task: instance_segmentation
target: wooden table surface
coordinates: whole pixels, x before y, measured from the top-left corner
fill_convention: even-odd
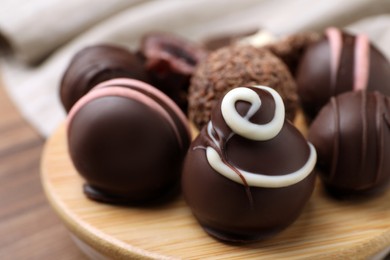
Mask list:
[[[1,83],[0,84],[0,259],[58,259],[86,259],[72,241],[66,229],[50,207],[43,192],[40,181],[39,169],[41,152],[45,141],[23,118],[12,103]]]

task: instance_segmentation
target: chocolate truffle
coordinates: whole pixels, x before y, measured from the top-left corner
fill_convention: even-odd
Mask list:
[[[182,162],[191,140],[187,121],[184,115],[174,102],[161,92],[146,83],[130,79],[115,79],[101,83],[78,101],[73,107],[67,117],[67,126],[68,148],[71,159],[76,169],[85,180],[84,191],[89,198],[100,201],[112,203],[140,203],[159,200],[167,194],[179,187]]]
[[[186,157],[183,170],[182,185],[184,196],[194,215],[208,234],[223,241],[236,242],[248,242],[263,239],[275,234],[286,228],[299,216],[310,197],[314,188],[315,175],[312,171],[316,162],[316,152],[313,146],[307,142],[298,130],[289,122],[285,118],[283,101],[276,91],[271,88],[260,86],[246,88],[241,86],[230,91],[218,102],[213,111],[210,122],[202,129],[199,135],[192,143]]]
[[[378,194],[388,187],[390,179],[390,162],[388,158],[390,154],[390,98],[383,95],[378,92],[351,91],[332,98],[322,109],[314,120],[309,130],[308,138],[316,148],[318,155],[317,167],[322,180],[329,193],[339,198],[367,196],[369,194]]]
[[[98,45],[87,47],[77,52],[70,62],[62,78],[60,86],[60,99],[66,111],[69,112],[72,106],[95,85],[106,80],[122,77],[127,78],[132,78],[147,82],[149,81],[140,58],[123,48],[109,45]]]
[[[259,49],[248,45],[236,45],[222,48],[210,54],[206,60],[199,65],[191,81],[189,92],[189,118],[199,129],[209,121],[210,117],[211,111],[221,97],[234,87],[239,86],[248,86],[260,84],[269,86],[279,92],[285,103],[287,119],[293,120],[298,106],[298,98],[296,92],[296,85],[290,73],[284,63],[268,51]]]
[[[172,34],[160,32],[153,32],[148,34],[147,34],[142,38],[140,50],[139,51],[141,55],[145,60],[145,67],[148,74],[152,81],[152,84],[171,98],[186,114],[188,105],[188,98],[187,98],[190,79],[194,72],[196,65],[206,57],[207,53],[202,47],[183,38]]]
[[[328,28],[323,38],[319,41],[309,46],[303,56],[298,69],[296,79],[297,79],[298,91],[304,110],[310,117],[314,117],[322,107],[329,101],[330,97],[335,96],[341,93],[353,90],[359,90],[378,91],[386,95],[390,95],[390,64],[379,50],[370,43],[366,35],[360,34],[355,36],[341,31],[336,28]]]

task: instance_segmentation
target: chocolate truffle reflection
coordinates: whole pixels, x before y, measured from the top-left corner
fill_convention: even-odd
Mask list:
[[[323,38],[308,47],[300,63],[296,76],[298,88],[298,93],[305,111],[310,117],[314,117],[322,107],[328,102],[331,97],[347,91],[358,90],[378,91],[386,95],[390,95],[390,64],[382,53],[370,43],[366,35],[360,34],[355,36],[341,31],[335,28],[328,28]]]
[[[332,98],[328,104],[322,109],[311,125],[308,137],[318,151],[318,167],[321,178],[329,193],[339,198],[352,197],[364,197],[370,194],[377,194],[382,192],[388,187],[390,180],[390,162],[388,158],[390,154],[390,99],[377,92],[356,91],[358,92],[348,92]]]
[[[72,161],[76,169],[85,180],[84,192],[89,198],[103,202],[116,203],[140,203],[159,200],[179,186],[182,163],[190,142],[190,134],[185,116],[175,104],[161,92],[147,84],[136,80],[126,79],[116,79],[101,83],[78,101],[73,107],[68,116],[67,122],[68,149]]]
[[[273,235],[286,228],[299,216],[310,197],[314,188],[315,176],[312,172],[316,162],[316,153],[314,147],[308,143],[296,128],[285,119],[284,105],[281,98],[276,91],[267,87],[257,86],[248,88],[242,87],[236,88],[228,92],[218,103],[212,113],[211,120],[201,131],[200,135],[193,141],[185,160],[182,179],[182,185],[184,196],[194,215],[208,234],[221,240],[232,242],[248,242],[263,239]]]
[[[60,95],[61,101],[66,111],[69,112],[72,106],[84,95],[97,84],[106,80],[122,77],[125,78],[132,78],[147,82],[149,81],[145,71],[144,70],[142,61],[138,57],[127,50],[118,46],[106,45],[96,45],[94,46],[86,47],[75,54],[67,68],[62,78],[60,88]]]

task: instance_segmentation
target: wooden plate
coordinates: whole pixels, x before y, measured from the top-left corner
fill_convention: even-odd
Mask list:
[[[340,202],[327,197],[320,185],[316,186],[314,194],[304,212],[294,224],[278,235],[266,241],[242,246],[230,245],[219,242],[208,236],[197,223],[181,197],[163,206],[139,208],[113,206],[99,203],[86,199],[81,190],[83,181],[76,172],[67,154],[65,127],[61,126],[47,142],[44,151],[41,164],[41,178],[47,196],[52,206],[79,243],[84,244],[96,253],[112,258],[143,259],[155,258],[162,259],[171,258],[194,259],[256,259],[263,258],[281,259],[308,258],[312,259],[327,258],[344,258],[363,259],[370,257],[387,248],[390,244],[390,191],[380,197],[364,202]]]

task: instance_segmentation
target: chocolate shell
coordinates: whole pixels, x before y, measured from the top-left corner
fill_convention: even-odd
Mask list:
[[[290,121],[294,119],[298,105],[298,99],[295,82],[284,63],[267,50],[263,50],[247,45],[236,45],[222,48],[210,54],[206,60],[199,65],[192,78],[189,90],[189,118],[200,130],[210,119],[210,115],[213,108],[221,97],[225,95],[230,90],[238,86],[250,86],[260,84],[269,86],[279,92],[285,103],[287,117]]]
[[[355,197],[363,197],[381,193],[389,186],[390,178],[390,162],[388,158],[390,154],[390,98],[376,92],[355,91],[357,92],[348,92],[332,98],[328,104],[324,106],[313,122],[309,130],[308,138],[316,148],[318,153],[318,160],[317,167],[322,181],[329,192],[338,198]]]
[[[182,185],[185,200],[202,227],[212,236],[223,241],[234,242],[250,242],[266,238],[280,232],[296,220],[306,205],[314,189],[315,175],[312,171],[316,162],[316,153],[314,147],[306,141],[299,131],[284,118],[284,106],[281,97],[271,88],[260,86],[246,88],[242,87],[236,88],[228,92],[218,103],[212,113],[211,120],[201,131],[199,135],[192,143],[186,157],[183,170]]]
[[[179,187],[183,159],[190,143],[190,134],[186,118],[174,102],[161,92],[147,84],[136,80],[126,79],[114,79],[100,84],[83,97],[74,105],[67,118],[68,149],[72,162],[79,173],[85,180],[84,192],[89,198],[103,202],[116,203],[141,203],[159,200]]]
[[[67,68],[62,78],[60,86],[60,99],[66,111],[69,112],[72,106],[84,95],[100,82],[115,78],[130,78],[137,79],[142,81],[149,82],[148,77],[144,69],[143,64],[141,59],[127,50],[118,46],[104,45],[97,45],[95,46],[87,47],[76,53]]]
[[[309,46],[303,56],[298,69],[296,78],[298,87],[298,93],[305,111],[312,119],[324,105],[328,102],[331,97],[347,91],[358,90],[378,91],[386,95],[390,95],[390,64],[384,55],[374,46],[369,41],[366,35],[360,34],[355,36],[341,31],[335,28],[328,28],[323,38],[319,41]]]

